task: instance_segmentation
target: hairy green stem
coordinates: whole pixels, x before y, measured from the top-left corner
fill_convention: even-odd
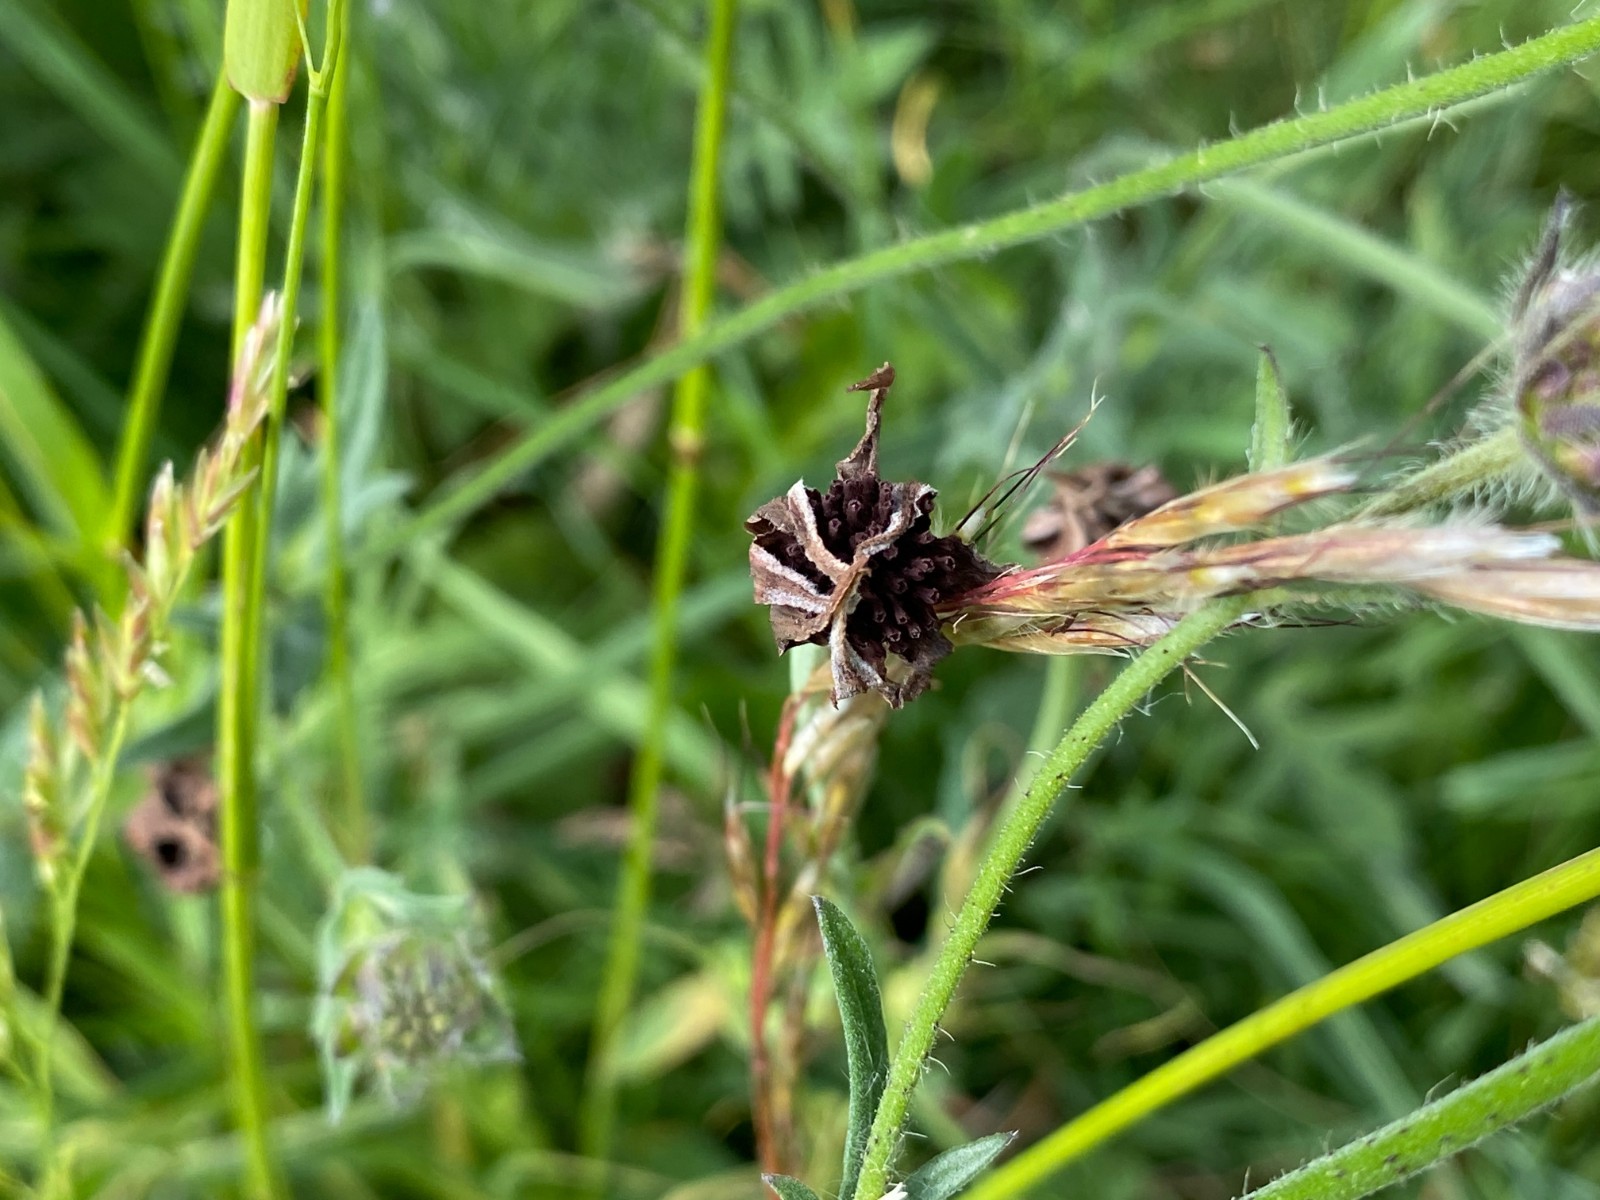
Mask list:
[[[239,96],[219,74],[187,172],[139,346],[117,458],[113,501],[104,535],[105,546],[113,553],[123,548],[145,495],[147,461],[187,298],[206,217],[240,103]]]
[[[1507,475],[1529,461],[1515,427],[1509,427],[1469,444],[1407,477],[1369,502],[1357,515],[1363,517],[1391,516],[1467,496],[1482,487]]]
[[[653,638],[649,708],[629,784],[630,835],[622,866],[604,975],[595,1016],[580,1128],[582,1150],[591,1158],[608,1158],[613,1138],[617,1087],[613,1067],[616,1043],[636,986],[641,933],[648,904],[664,746],[672,713],[679,599],[685,581],[692,538],[710,378],[710,368],[703,364],[683,376],[675,390],[667,437],[672,458],[664,522],[658,539],[653,591]],[[725,128],[737,0],[711,0],[705,55],[707,70],[697,116],[689,196],[679,328],[682,338],[693,338],[705,325],[713,302],[720,238],[718,195],[720,154]]]
[[[354,862],[367,858],[369,838],[349,632],[347,571],[342,514],[341,441],[337,386],[340,352],[339,331],[343,201],[348,139],[347,96],[349,55],[342,52],[335,63],[327,104],[325,137],[323,146],[322,259],[321,265],[322,315],[318,341],[322,448],[322,497],[326,551],[324,607],[328,628],[328,673],[334,689],[342,785],[339,826],[341,846]],[[341,40],[348,35],[348,8],[342,14]]]
[[[485,466],[462,478],[416,517],[374,545],[374,552],[391,552],[413,541],[420,531],[449,526],[475,511],[521,474],[581,435],[630,398],[677,378],[684,371],[790,317],[883,281],[1036,240],[1181,190],[1318,147],[1366,135],[1429,114],[1443,116],[1450,108],[1594,54],[1600,47],[1600,18],[1589,18],[1508,49],[1314,113],[1264,126],[1223,142],[1189,152],[1046,203],[976,223],[911,239],[841,262],[778,290],[612,379],[523,436]]]
[[[856,1194],[866,1198],[884,1195],[911,1097],[937,1033],[938,1024],[1027,849],[1073,775],[1151,689],[1201,647],[1250,610],[1255,597],[1247,595],[1216,600],[1182,620],[1167,635],[1133,660],[1072,724],[1043,763],[1022,796],[991,838],[970,890],[934,962],[928,978],[903,1031],[890,1064],[885,1090],[870,1132]]]
[[[1370,1134],[1249,1193],[1250,1200],[1358,1200],[1422,1172],[1555,1103],[1577,1089],[1592,1083],[1600,1072],[1600,1018],[1593,1018],[1562,1032],[1480,1078]]]
[[[258,1200],[282,1194],[267,1139],[268,1118],[262,1054],[254,1007],[254,900],[259,858],[255,757],[259,697],[260,645],[258,622],[251,606],[255,548],[259,536],[260,508],[247,496],[228,523],[224,534],[222,652],[217,738],[217,774],[220,796],[219,830],[223,865],[221,892],[222,953],[226,1015],[239,1128],[246,1147],[247,1195]],[[250,102],[236,263],[233,359],[237,369],[246,336],[260,309],[270,214],[273,150],[278,113],[276,104]],[[260,440],[250,454],[259,461]]]

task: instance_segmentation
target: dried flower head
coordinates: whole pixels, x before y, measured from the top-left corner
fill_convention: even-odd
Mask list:
[[[757,602],[769,606],[773,632],[780,652],[803,643],[829,647],[833,702],[874,690],[896,708],[928,688],[933,666],[952,649],[943,632],[939,606],[995,576],[998,570],[956,535],[937,536],[931,529],[936,490],[921,482],[888,482],[878,474],[878,441],[882,405],[895,376],[888,363],[849,390],[870,392],[865,434],[853,452],[839,463],[831,487],[820,493],[799,481],[784,495],[761,506],[745,524],[754,539],[749,555]],[[903,677],[891,670],[891,658],[906,665]]]
[[[393,875],[363,867],[346,873],[337,889],[334,905],[319,927],[317,948],[319,988],[312,1029],[323,1063],[330,1115],[338,1121],[362,1078],[370,1078],[392,1103],[408,1102],[447,1069],[514,1061],[519,1057],[510,1018],[480,948],[484,935],[469,897],[409,893]]]
[[[1070,555],[1097,541],[1122,524],[1145,515],[1178,497],[1178,493],[1153,464],[1138,468],[1114,461],[1091,464],[1072,471],[1051,471],[1045,476],[1052,490],[1049,499],[1029,515],[1020,532],[1023,545],[1040,559],[1055,559]]]
[[[218,800],[217,785],[208,767],[198,759],[180,759],[158,765],[149,772],[149,790],[124,823],[124,836],[130,848],[144,860],[168,889],[182,893],[199,893],[214,890],[221,878],[221,861],[216,828]]]
[[[1565,194],[1557,198],[1535,258],[1513,301],[1513,354],[1511,389],[1523,444],[1545,475],[1586,514],[1600,514],[1600,263],[1591,258],[1570,263],[1562,261],[1562,237],[1573,207]]]
[[[1542,941],[1532,940],[1524,947],[1524,961],[1529,974],[1554,983],[1562,1010],[1573,1020],[1584,1020],[1600,1015],[1600,908],[1589,908],[1577,930],[1570,935],[1564,955]]]

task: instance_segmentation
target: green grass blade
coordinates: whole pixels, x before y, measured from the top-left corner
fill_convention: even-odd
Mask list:
[[[33,505],[42,524],[87,541],[102,527],[110,502],[102,464],[76,420],[51,387],[9,324],[0,314],[0,447],[12,467],[19,490]]]

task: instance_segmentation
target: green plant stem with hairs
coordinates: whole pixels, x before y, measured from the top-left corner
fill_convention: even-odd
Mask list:
[[[830,266],[768,295],[606,382],[526,434],[489,464],[463,477],[411,521],[374,544],[372,551],[389,553],[412,542],[420,532],[450,527],[483,505],[518,476],[583,434],[642,391],[673,381],[688,369],[771,328],[779,322],[877,283],[1034,241],[1190,187],[1320,147],[1370,134],[1416,118],[1442,114],[1468,101],[1507,88],[1600,51],[1600,18],[1590,18],[1456,67],[1387,88],[1319,112],[1271,124],[1050,201],[984,221],[907,240]]]
[[[260,520],[259,508],[248,494],[229,522],[224,534],[221,673],[216,744],[220,842],[223,864],[221,892],[222,955],[225,1008],[239,1127],[245,1145],[248,1194],[255,1200],[282,1194],[267,1139],[267,1105],[262,1054],[254,1007],[254,895],[260,859],[255,769],[260,667],[260,625],[251,603],[255,550]],[[236,364],[263,293],[277,105],[262,101],[249,102],[236,266],[233,357]],[[259,434],[250,455],[260,463]],[[285,329],[292,327],[292,317],[284,313]]]
[[[1494,1134],[1533,1115],[1592,1082],[1600,1072],[1600,1018],[1593,1018],[1562,1032],[1484,1076],[1370,1134],[1249,1193],[1250,1200],[1356,1200],[1417,1175]]]
[[[939,1023],[989,923],[1037,831],[1076,772],[1150,690],[1200,648],[1250,611],[1255,597],[1247,595],[1216,600],[1182,620],[1167,635],[1132,661],[1074,722],[1036,772],[1027,789],[992,836],[969,891],[940,949],[891,1059],[885,1089],[868,1137],[857,1193],[861,1197],[881,1197],[887,1190],[893,1158],[901,1138],[911,1097],[937,1033]]]
[[[227,153],[229,138],[239,109],[240,98],[219,73],[185,179],[142,336],[119,443],[112,505],[104,535],[105,546],[113,553],[123,548],[144,497],[150,448],[189,291],[195,259],[217,179]]]
[[[342,798],[339,827],[343,849],[355,862],[367,858],[369,837],[349,633],[347,569],[344,546],[340,422],[338,408],[339,332],[343,204],[348,146],[348,96],[349,55],[341,53],[332,66],[333,76],[328,96],[323,154],[321,287],[323,307],[318,342],[324,524],[327,557],[324,602],[328,631],[328,673],[334,689],[341,770]],[[348,36],[349,15],[346,7],[341,17],[341,42]]]
[[[673,705],[678,610],[692,539],[710,379],[710,367],[702,363],[682,377],[675,389],[667,433],[671,462],[664,519],[658,541],[654,575],[649,708],[629,783],[631,826],[620,878],[605,969],[596,1010],[579,1134],[585,1155],[606,1159],[612,1145],[616,1102],[614,1059],[617,1040],[636,986],[641,934],[648,904],[664,746]],[[696,121],[679,326],[682,339],[692,339],[705,327],[713,302],[720,241],[719,168],[728,101],[737,0],[711,0],[705,54],[707,69]]]
[[[1393,516],[1431,505],[1461,499],[1528,464],[1528,456],[1514,427],[1509,427],[1463,447],[1406,477],[1393,487],[1376,497],[1359,511],[1361,517]]]

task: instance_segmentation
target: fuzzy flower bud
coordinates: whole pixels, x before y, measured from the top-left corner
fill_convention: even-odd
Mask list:
[[[319,988],[312,1029],[323,1063],[330,1117],[340,1119],[360,1079],[369,1078],[392,1103],[410,1102],[447,1069],[513,1061],[519,1058],[510,1019],[480,948],[483,934],[468,897],[419,895],[405,890],[396,877],[365,867],[348,872],[339,883],[333,907],[319,928],[317,949]]]
[[[1564,195],[1557,200],[1532,265],[1514,300],[1512,392],[1522,443],[1546,476],[1586,514],[1600,514],[1600,263],[1592,257],[1563,264],[1561,240],[1572,206]]]

